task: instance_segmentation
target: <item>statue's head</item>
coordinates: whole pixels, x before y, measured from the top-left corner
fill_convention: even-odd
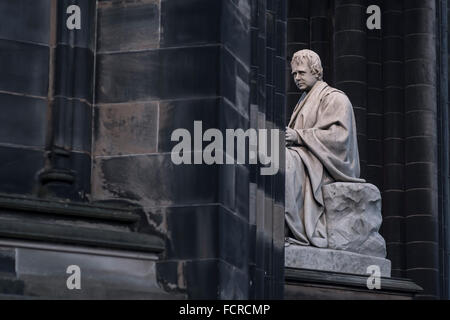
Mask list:
[[[320,57],[314,52],[310,50],[304,49],[306,50],[301,50],[295,53],[293,57],[291,63],[292,73],[295,82],[299,89],[302,90],[309,91],[314,85],[318,81],[323,79],[323,69],[321,63]]]

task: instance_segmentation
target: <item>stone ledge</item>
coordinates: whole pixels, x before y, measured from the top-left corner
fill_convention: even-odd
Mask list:
[[[342,285],[360,288],[367,288],[367,276],[357,275],[353,275],[313,270],[306,270],[291,268],[285,268],[285,278],[286,282],[296,282],[322,284]],[[390,278],[385,278],[381,277],[381,290],[387,291],[398,292],[418,293],[424,290],[410,279]]]
[[[391,262],[388,260],[383,258],[368,256],[346,251],[319,248],[289,244],[286,244],[285,249],[285,267],[300,269],[318,270],[350,274],[365,275],[367,276],[367,267],[371,265],[376,265],[380,267],[381,275],[383,277],[390,277],[391,273]]]
[[[163,252],[165,248],[164,240],[161,234],[137,232],[140,216],[136,211],[138,207],[123,203],[116,203],[115,208],[113,203],[97,203],[93,204],[41,199],[17,195],[9,195],[0,193],[0,237],[6,239],[32,240],[47,243],[89,246],[107,249],[115,249],[159,253]]]
[[[99,204],[78,203],[71,201],[64,201],[50,200],[28,197],[20,195],[13,195],[0,193],[0,209],[8,209],[25,212],[32,214],[42,213],[47,214],[53,214],[59,216],[66,216],[79,218],[92,219],[128,224],[132,224],[139,221],[139,216],[133,212],[132,208],[126,209]]]
[[[417,294],[424,290],[409,279],[391,278],[381,278],[380,284],[382,288],[371,290],[367,288],[367,276],[359,275],[354,275],[323,271],[289,268],[285,268],[285,287],[284,298],[288,300],[309,300],[313,299],[352,300],[409,300],[414,299]]]
[[[26,221],[13,220],[0,217],[0,237],[7,239],[17,239],[24,240],[41,241],[49,243],[81,245],[105,248],[160,253],[164,250],[164,241],[155,235],[124,231],[102,230],[97,230],[93,228],[41,223],[33,221]]]

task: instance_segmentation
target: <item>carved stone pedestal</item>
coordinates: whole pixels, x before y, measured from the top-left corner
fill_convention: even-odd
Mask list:
[[[390,277],[391,269],[391,262],[387,259],[348,252],[340,250],[324,249],[287,244],[285,248],[285,282],[284,299],[291,300],[317,299],[348,300],[360,299],[369,300],[395,300],[414,299],[415,295],[423,290],[409,279],[398,279]],[[368,266],[379,265],[381,275],[378,288],[369,288],[367,284],[370,274],[366,273]]]
[[[374,185],[363,183],[334,183],[322,187],[327,227],[328,245],[327,249],[299,245],[290,240],[285,242],[285,284],[284,299],[412,299],[423,289],[407,279],[397,279],[391,278],[391,262],[386,258],[386,249],[385,242],[379,231],[382,222],[381,209],[381,198],[379,190]],[[369,288],[367,282],[373,271],[376,265],[380,272],[380,288]],[[372,266],[371,270],[367,269]]]
[[[353,274],[369,275],[367,272],[367,267],[374,265],[379,266],[382,277],[390,277],[391,273],[391,262],[387,259],[359,254],[340,250],[324,249],[306,246],[295,245],[287,243],[285,247],[285,267],[335,272]]]
[[[368,276],[347,274],[301,269],[285,268],[285,282],[284,299],[289,300],[390,300],[407,300],[414,299],[416,295],[423,289],[408,279],[380,278],[380,288],[368,289],[367,284]]]

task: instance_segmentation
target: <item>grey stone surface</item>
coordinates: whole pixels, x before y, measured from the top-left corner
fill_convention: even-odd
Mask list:
[[[379,266],[382,277],[390,277],[391,273],[391,262],[387,259],[359,254],[340,250],[325,249],[308,246],[304,246],[293,244],[287,242],[285,246],[285,267],[316,270],[354,274],[359,274],[370,275],[367,272],[367,267],[374,265]]]
[[[343,183],[340,182],[327,185],[322,188],[325,206],[325,211],[327,224],[328,244],[329,249],[343,250],[366,255],[384,258],[386,257],[386,246],[385,241],[379,233],[379,229],[382,223],[381,208],[381,198],[379,190],[374,185],[366,183]]]
[[[98,249],[68,246],[54,246],[37,244],[33,247],[30,243],[30,248],[20,247],[16,248],[16,265],[17,279],[23,282],[25,286],[23,294],[30,297],[41,297],[49,299],[116,299],[120,300],[131,299],[179,299],[184,297],[177,295],[172,295],[164,290],[157,281],[156,268],[157,256],[153,254]],[[67,288],[67,281],[71,274],[67,273],[67,268],[73,265],[80,267],[80,280],[81,288],[72,290]]]

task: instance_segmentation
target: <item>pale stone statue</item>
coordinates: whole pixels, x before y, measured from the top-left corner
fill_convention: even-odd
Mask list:
[[[294,54],[291,65],[295,82],[299,89],[305,91],[293,112],[286,133],[286,223],[294,238],[299,244],[308,245],[324,248],[328,246],[322,186],[335,181],[350,182],[364,182],[359,176],[360,170],[355,121],[352,106],[346,95],[342,92],[329,86],[322,81],[323,71],[319,56],[311,50],[302,50]]]
[[[375,264],[381,266],[383,276],[390,276],[390,261],[385,259],[386,253],[385,241],[378,232],[381,225],[381,197],[377,188],[359,178],[360,169],[355,119],[352,105],[345,93],[329,86],[323,80],[323,71],[319,56],[311,50],[302,50],[295,53],[291,62],[292,72],[296,85],[303,93],[293,112],[286,131],[286,186],[285,205],[286,237],[286,266],[352,273],[365,273],[368,265]]]

